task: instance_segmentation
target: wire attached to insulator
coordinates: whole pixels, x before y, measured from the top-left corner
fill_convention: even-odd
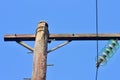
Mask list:
[[[97,52],[96,50],[97,58],[98,61],[98,0],[96,0],[96,4],[95,2],[96,6],[96,39],[97,37],[96,42],[96,46]],[[98,78],[98,68],[99,66],[96,67],[96,71],[95,80],[99,79]]]

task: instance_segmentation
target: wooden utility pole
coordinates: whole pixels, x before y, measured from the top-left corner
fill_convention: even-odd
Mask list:
[[[34,59],[33,68],[32,79],[30,80],[46,80],[46,70],[47,64],[46,66],[47,58],[47,49],[48,35],[49,35],[48,32],[48,24],[45,22],[40,22],[38,25],[36,32],[35,44],[34,51]]]
[[[48,24],[45,22],[43,21],[39,23],[36,31],[36,34],[6,34],[4,37],[4,41],[15,41],[24,47],[28,49],[33,52],[34,52],[33,56],[34,54],[33,69],[32,76],[31,80],[46,80],[46,76],[47,64],[46,65],[47,61],[47,53],[55,50],[61,47],[62,46],[63,46],[71,41],[75,40],[79,41],[80,40],[105,40],[116,39],[120,40],[120,34],[97,34],[99,35],[95,34],[49,34],[48,28]],[[48,41],[53,41],[51,40],[62,41],[60,40],[64,41],[63,40],[69,41],[64,43],[65,44],[57,45],[59,46],[51,49],[52,50],[47,50],[47,45]],[[35,47],[33,48],[29,46],[23,42],[21,41],[35,41]]]

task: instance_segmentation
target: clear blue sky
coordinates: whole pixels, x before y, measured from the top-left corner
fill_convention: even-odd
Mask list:
[[[30,78],[32,74],[32,69],[33,55],[31,54],[27,54],[29,51],[18,44],[14,42],[4,42],[4,34],[34,34],[37,26],[37,23],[42,20],[46,20],[49,25],[49,29],[50,33],[95,33],[95,0],[1,0],[0,3],[0,28],[1,26],[0,33],[0,66],[0,80],[21,80],[24,78]],[[48,55],[48,62],[46,63],[54,64],[54,67],[48,67],[47,74],[47,80],[95,80],[95,72],[96,68],[95,68],[96,46],[96,41],[74,41],[69,44],[53,52]],[[99,2],[99,33],[120,33],[120,0],[98,0]],[[119,80],[120,78],[120,48],[116,53],[109,61],[107,65],[100,67],[99,72],[98,80]],[[107,42],[108,41],[99,41],[99,52],[104,47]],[[56,41],[49,44],[49,48],[51,48],[62,42],[56,42]],[[25,42],[27,43],[33,47],[34,47],[34,42]]]

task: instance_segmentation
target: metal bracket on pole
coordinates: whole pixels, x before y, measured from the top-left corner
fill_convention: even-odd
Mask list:
[[[22,80],[31,80],[31,78],[25,78]]]
[[[35,50],[33,48],[21,41],[16,41],[17,43],[28,49],[33,52]]]
[[[54,66],[54,64],[47,64],[47,66]]]
[[[47,51],[49,53],[58,49],[66,45],[72,41],[67,41],[63,43]]]

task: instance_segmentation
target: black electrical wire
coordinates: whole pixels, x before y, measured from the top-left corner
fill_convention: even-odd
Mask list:
[[[98,59],[98,0],[96,0],[96,4],[95,2],[96,6],[96,39],[97,37],[96,42],[96,49],[97,61]],[[96,67],[96,71],[95,80],[98,80],[98,67]]]

